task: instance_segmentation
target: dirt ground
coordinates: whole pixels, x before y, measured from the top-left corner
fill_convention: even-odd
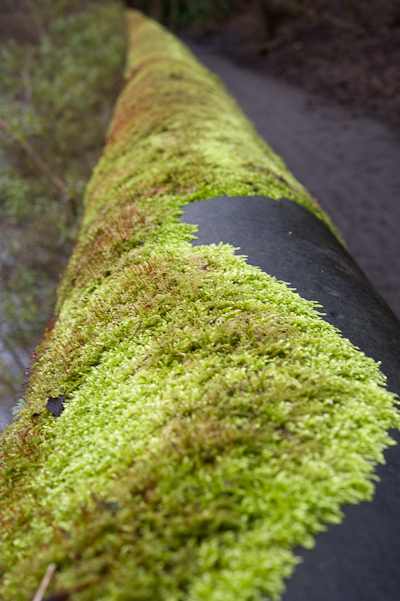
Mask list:
[[[400,130],[400,2],[396,0],[361,0],[355,3],[350,0],[321,0],[322,9],[318,13],[310,9],[299,16],[282,10],[282,6],[291,5],[287,0],[271,0],[263,3],[271,8],[266,12],[260,10],[261,0],[251,0],[246,3],[242,12],[222,23],[213,23],[184,32],[195,42],[205,45],[233,59],[238,63],[295,84],[327,104],[351,106],[357,113],[377,118]]]

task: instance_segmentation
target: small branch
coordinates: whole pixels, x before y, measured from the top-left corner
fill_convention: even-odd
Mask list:
[[[50,563],[47,568],[46,572],[34,597],[32,601],[42,601],[45,593],[48,587],[56,569],[56,563]]]
[[[142,323],[143,320],[141,320],[138,326],[135,331],[132,335],[129,340],[129,342],[134,338],[139,331],[141,327]]]
[[[25,100],[27,104],[31,104],[32,102],[33,95],[32,88],[32,84],[29,72],[26,68],[24,68],[21,73],[25,89]]]
[[[337,17],[328,11],[324,11],[318,12],[315,8],[309,7],[304,7],[301,2],[294,1],[292,8],[296,11],[298,15],[305,15],[311,18],[318,18],[322,19],[339,28],[359,34],[365,34],[365,28],[357,24],[351,23],[347,21]],[[348,2],[353,6],[354,6],[351,0]]]
[[[24,150],[44,176],[48,178],[51,182],[62,194],[67,200],[71,197],[67,186],[44,162],[28,142],[19,134],[12,130],[4,120],[0,118],[0,128],[7,134]]]
[[[325,13],[323,16],[324,19],[333,25],[340,28],[354,33],[361,34],[365,34],[365,29],[360,26],[343,20],[329,13]]]

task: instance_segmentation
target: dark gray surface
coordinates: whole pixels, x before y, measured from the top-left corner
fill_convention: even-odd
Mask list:
[[[238,254],[247,255],[249,263],[282,280],[292,284],[304,298],[318,301],[326,314],[325,319],[340,329],[344,335],[369,356],[382,361],[382,370],[388,378],[388,389],[400,394],[400,323],[347,252],[323,223],[300,205],[285,199],[278,201],[262,197],[223,197],[192,203],[184,208],[183,221],[200,226],[194,245],[224,242],[240,248]],[[345,518],[341,524],[318,536],[316,547],[310,551],[298,550],[304,560],[288,583],[284,601],[391,601],[400,600],[400,447],[396,446],[385,453],[387,464],[378,468],[380,479],[373,502],[344,508]]]
[[[58,397],[49,397],[49,398],[46,404],[46,407],[50,413],[52,413],[55,417],[59,418],[64,410],[64,406],[65,394],[63,394]]]

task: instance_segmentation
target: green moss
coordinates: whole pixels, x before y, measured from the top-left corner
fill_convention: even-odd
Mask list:
[[[2,533],[0,544],[1,596],[18,600],[30,599],[50,561],[58,563],[52,590],[68,590],[73,600],[201,601],[254,601],[264,598],[278,599],[295,564],[294,546],[313,546],[313,535],[341,519],[340,505],[372,498],[375,463],[382,461],[383,450],[392,443],[386,430],[400,425],[394,397],[386,391],[378,365],[354,347],[318,314],[315,304],[301,298],[285,284],[247,264],[229,245],[191,247],[194,228],[178,222],[179,207],[189,200],[228,194],[261,194],[292,197],[326,220],[319,208],[257,135],[214,77],[210,76],[171,35],[137,13],[128,13],[132,38],[126,85],[118,103],[105,151],[87,192],[84,223],[76,248],[60,287],[58,319],[40,344],[20,420],[3,435]],[[67,393],[67,408],[58,420],[43,409],[48,397]]]

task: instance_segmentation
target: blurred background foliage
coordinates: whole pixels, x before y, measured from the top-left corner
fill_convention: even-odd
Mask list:
[[[272,38],[278,24],[285,20],[307,15],[314,16],[324,11],[331,12],[333,20],[339,8],[345,8],[354,14],[361,27],[370,29],[374,26],[369,21],[368,16],[363,7],[370,1],[368,0],[248,0],[127,0],[126,4],[131,7],[139,9],[174,29],[178,29],[214,21],[221,21],[239,11],[257,10],[264,23],[268,38]],[[387,10],[388,0],[382,0],[383,4]],[[389,0],[389,4],[395,4],[398,0]]]
[[[162,22],[167,26],[173,29],[200,24],[216,19],[221,20],[230,16],[243,4],[243,0],[127,0],[126,4],[130,7],[141,10],[155,19]]]
[[[103,146],[105,133],[121,82],[125,51],[125,33],[122,4],[114,1],[56,0],[1,0],[0,5],[0,304],[0,407],[4,408],[17,400],[33,348],[52,314],[57,283],[70,253],[79,222],[84,189]]]

